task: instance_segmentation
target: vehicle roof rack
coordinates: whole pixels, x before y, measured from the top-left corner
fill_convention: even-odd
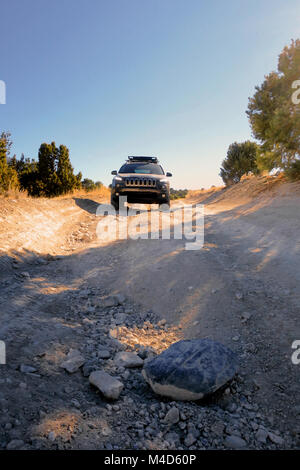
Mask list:
[[[128,156],[128,161],[133,162],[147,162],[158,163],[158,159],[157,157],[145,156]]]

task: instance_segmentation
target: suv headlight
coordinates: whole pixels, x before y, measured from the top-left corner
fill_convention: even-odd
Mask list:
[[[117,176],[116,175],[114,179],[116,180],[114,181],[122,181],[123,179],[121,177]]]
[[[161,178],[160,183],[168,183],[168,179],[162,179]]]

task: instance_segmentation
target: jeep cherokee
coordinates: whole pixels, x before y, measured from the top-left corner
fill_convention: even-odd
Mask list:
[[[172,176],[171,172],[165,174],[162,167],[159,163],[157,157],[133,156],[129,156],[127,160],[121,167],[119,171],[115,170],[111,172],[114,176],[111,189],[111,203],[116,210],[119,210],[119,196],[126,196],[129,203],[164,204],[170,205],[170,186],[167,178]]]

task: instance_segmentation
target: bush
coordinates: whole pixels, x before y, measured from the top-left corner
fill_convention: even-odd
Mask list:
[[[300,180],[300,160],[297,160],[292,163],[291,164],[285,171],[286,176],[292,181],[295,181]]]
[[[94,182],[93,180],[86,178],[81,182],[81,186],[86,192],[90,192],[93,191],[97,189],[100,189],[103,185],[100,181]]]
[[[170,199],[173,200],[183,198],[185,198],[188,192],[188,190],[187,189],[181,190],[176,190],[172,188],[170,188]]]
[[[258,172],[257,163],[257,158],[259,154],[259,148],[256,143],[248,141],[240,143],[236,142],[230,145],[228,149],[226,158],[223,160],[222,165],[220,171],[220,175],[226,185],[234,184],[239,182],[242,176],[251,172],[255,174]]]

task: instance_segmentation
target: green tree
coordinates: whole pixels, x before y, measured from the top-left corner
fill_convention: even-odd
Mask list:
[[[8,164],[10,151],[10,148],[12,144],[11,138],[11,134],[8,132],[2,132],[0,136],[0,192],[5,192],[10,189],[14,189],[18,187],[18,178],[16,170],[12,164]]]
[[[299,105],[292,102],[292,96],[295,91],[292,86],[295,81],[300,79],[300,39],[291,42],[290,46],[285,47],[279,57],[277,71],[272,72],[266,76],[264,81],[261,86],[256,87],[254,96],[249,99],[247,113],[254,137],[260,141],[262,153],[258,161],[259,166],[268,170],[276,167],[287,168],[296,160],[300,158],[300,120]]]
[[[59,193],[64,194],[73,191],[77,186],[77,180],[75,174],[74,176],[73,168],[70,161],[69,154],[69,150],[65,145],[60,145],[58,151],[57,174],[59,181]]]
[[[181,198],[185,198],[188,192],[188,190],[186,189],[181,189],[177,190],[172,188],[170,188],[170,199],[173,200]]]
[[[81,185],[83,189],[87,192],[89,192],[96,189],[96,186],[93,180],[86,178],[82,181]]]
[[[76,176],[76,185],[75,189],[81,189],[82,174],[80,171]]]
[[[55,141],[50,144],[44,143],[40,145],[38,156],[38,178],[37,185],[39,189],[39,195],[42,195],[48,197],[59,195],[59,181],[56,170],[58,157],[58,149],[56,148]]]
[[[17,168],[20,185],[22,190],[26,190],[30,196],[40,196],[42,193],[42,183],[39,177],[38,162],[33,159],[31,160],[28,158],[25,159],[24,155],[22,155],[20,160],[17,160]]]
[[[220,171],[220,175],[226,185],[233,184],[239,182],[242,176],[251,172],[255,174],[258,172],[257,165],[256,161],[259,154],[259,149],[258,145],[254,142],[248,141],[244,141],[246,142],[238,143],[236,142],[230,145],[228,149],[226,158],[223,160],[222,165]]]

